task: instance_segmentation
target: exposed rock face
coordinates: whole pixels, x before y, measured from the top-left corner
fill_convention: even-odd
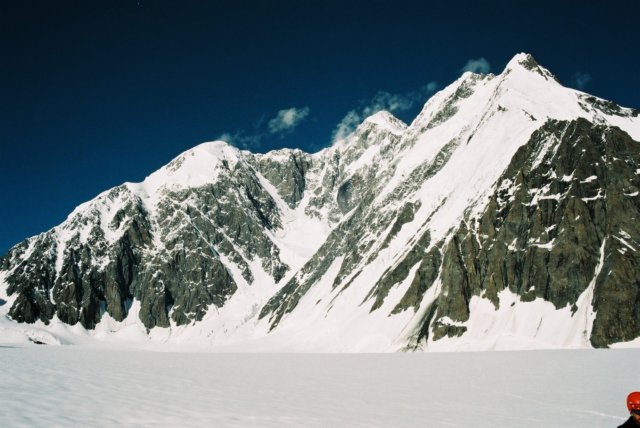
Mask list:
[[[285,202],[293,209],[302,199],[306,188],[306,176],[307,172],[312,165],[312,156],[299,150],[282,150],[277,152],[272,152],[271,156],[255,155],[254,163],[256,170],[260,172],[266,179],[274,185]]]
[[[483,296],[499,307],[498,293],[507,288],[526,302],[539,298],[552,303],[559,309],[568,305],[575,314],[580,295],[589,291],[593,296],[593,308],[597,314],[590,339],[593,346],[605,346],[610,343],[630,340],[640,335],[638,312],[640,285],[637,267],[640,261],[637,251],[632,250],[640,240],[640,232],[636,220],[640,214],[640,201],[637,197],[640,181],[636,173],[640,159],[638,144],[617,128],[595,126],[582,118],[572,122],[548,122],[518,151],[501,179],[482,216],[464,220],[447,245],[442,264],[442,293],[433,305],[437,308],[434,318],[428,320],[436,337],[460,335],[465,328],[438,321],[444,318],[463,323],[469,319],[469,302],[472,296]],[[431,276],[422,287],[427,287],[435,281]]]
[[[11,271],[6,278],[9,294],[20,293],[9,314],[18,321],[34,322],[37,318],[47,323],[55,313],[61,321],[71,324],[80,323],[87,328],[93,328],[100,320],[103,310],[120,322],[124,319],[133,299],[140,302],[139,317],[147,328],[169,327],[169,316],[178,326],[202,319],[212,305],[219,307],[237,290],[237,284],[220,259],[221,254],[236,265],[245,281],[252,283],[254,278],[248,263],[259,258],[262,268],[278,282],[289,268],[279,258],[279,250],[268,236],[269,231],[281,227],[277,206],[269,193],[265,191],[251,167],[239,162],[233,169],[227,164],[222,166],[223,172],[215,183],[199,187],[167,191],[155,208],[155,215],[150,215],[143,200],[125,184],[101,196],[86,209],[75,214],[62,226],[28,241],[12,249],[5,259]],[[116,240],[105,236],[105,232],[118,235]],[[27,258],[22,258],[26,247],[32,254]]]
[[[551,73],[526,54],[517,55],[500,76],[467,73],[428,101],[423,110],[409,127],[385,111],[367,118],[350,136],[315,154],[286,149],[264,154],[244,153],[222,142],[206,143],[184,153],[141,183],[125,183],[78,207],[62,225],[14,246],[0,261],[0,311],[19,323],[60,321],[94,330],[107,314],[115,321],[137,319],[146,330],[199,323],[201,332],[223,343],[241,330],[244,337],[263,337],[268,331],[305,331],[291,337],[313,336],[315,330],[338,336],[335,346],[321,349],[390,350],[436,347],[448,342],[453,350],[467,343],[494,343],[502,334],[558,346],[606,346],[640,337],[640,229],[638,222],[640,203],[640,120],[636,111],[560,86]],[[541,305],[568,329],[555,335],[545,332],[544,315],[530,314]],[[537,329],[517,329],[535,316],[541,317]],[[508,311],[511,324],[502,326],[499,315]],[[486,327],[478,328],[477,317],[493,320]],[[320,334],[317,343],[334,343]]]
[[[11,308],[9,313],[13,319],[19,322],[33,323],[37,320],[47,322],[54,316],[55,308],[49,297],[55,276],[51,254],[44,251],[48,247],[37,248],[28,255],[35,260],[42,261],[38,263],[15,263],[15,268],[13,260],[23,257],[26,250],[30,248],[28,242],[24,241],[11,249],[4,259],[4,270],[13,269],[12,281],[8,283],[7,291],[9,295],[17,294],[18,296]]]

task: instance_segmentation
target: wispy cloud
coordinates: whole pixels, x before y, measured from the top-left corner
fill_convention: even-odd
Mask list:
[[[339,123],[333,132],[332,139],[333,142],[343,139],[347,136],[362,122],[363,118],[363,113],[352,110],[347,113]]]
[[[240,130],[233,132],[225,132],[217,138],[242,149],[254,150],[259,149],[261,144],[267,137],[282,136],[294,130],[310,113],[310,108],[306,107],[300,108],[293,107],[285,109],[279,110],[276,116],[267,121],[264,116],[259,119],[254,123],[254,132],[248,132],[244,130]]]
[[[462,67],[461,71],[464,72],[470,71],[468,72],[487,74],[491,69],[490,63],[483,57],[476,59],[469,59],[466,64]]]
[[[261,143],[264,138],[265,134],[262,133],[258,134],[250,134],[242,130],[240,130],[232,133],[226,132],[220,135],[216,140],[221,140],[241,149],[250,150],[254,150],[259,148]]]
[[[335,142],[345,138],[366,118],[380,111],[384,110],[395,113],[406,111],[412,108],[419,102],[425,102],[427,97],[435,92],[439,87],[438,82],[432,81],[416,90],[401,94],[394,94],[384,91],[379,91],[369,100],[360,102],[361,107],[349,111],[337,125],[332,134],[332,141]]]
[[[291,131],[303,120],[307,117],[310,111],[309,107],[299,108],[291,107],[291,108],[280,110],[275,117],[268,122],[268,128],[271,133],[279,133]]]
[[[571,82],[577,88],[581,90],[585,88],[592,79],[592,77],[589,73],[583,72],[578,72],[573,75]]]

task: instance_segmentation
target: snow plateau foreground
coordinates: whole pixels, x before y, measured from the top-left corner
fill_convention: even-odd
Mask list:
[[[3,426],[172,426],[273,427],[504,427],[508,426],[551,427],[617,426],[625,419],[625,394],[639,387],[640,379],[636,371],[640,349],[411,354],[246,354],[174,353],[117,350],[83,347],[15,347],[0,345],[0,365],[3,369],[0,411]]]

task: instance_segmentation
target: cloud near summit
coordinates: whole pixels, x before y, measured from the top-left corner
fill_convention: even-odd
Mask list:
[[[592,79],[592,77],[589,73],[583,72],[577,72],[572,76],[571,83],[572,84],[578,89],[583,90],[589,83]]]
[[[419,102],[424,103],[428,97],[432,94],[439,88],[439,83],[432,81],[415,90],[402,94],[394,94],[384,91],[379,91],[367,102],[360,102],[364,105],[357,109],[350,110],[339,123],[334,130],[332,136],[332,141],[335,142],[345,138],[366,118],[382,110],[384,110],[395,113],[409,110]]]
[[[268,125],[269,131],[272,133],[279,133],[292,130],[303,120],[307,117],[310,111],[309,107],[304,107],[299,109],[292,106],[291,108],[279,110],[275,118],[269,120]]]
[[[483,57],[476,59],[469,59],[465,65],[461,68],[461,72],[465,72],[469,71],[469,72],[486,74],[491,70],[491,66],[489,62]]]
[[[266,129],[264,118],[257,121],[252,132],[248,132],[244,130],[238,130],[232,133],[228,132],[222,134],[217,138],[242,149],[247,149],[252,150],[259,149],[261,145],[267,137],[277,135],[282,136],[294,130],[310,113],[310,108],[306,107],[300,108],[292,107],[285,109],[279,110],[274,118],[270,119],[266,124]]]

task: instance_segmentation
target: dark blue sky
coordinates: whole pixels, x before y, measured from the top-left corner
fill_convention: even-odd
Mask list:
[[[1,0],[0,9],[0,254],[22,239],[58,225],[75,206],[124,181],[139,181],[181,152],[201,142],[215,139],[226,133],[257,152],[282,147],[300,147],[311,152],[330,144],[335,128],[352,109],[358,116],[375,101],[388,104],[399,94],[405,103],[395,114],[409,122],[418,111],[437,81],[441,88],[455,79],[468,60],[483,58],[497,74],[517,51],[530,52],[567,86],[581,85],[585,91],[630,107],[640,107],[639,1],[498,1],[412,2],[376,0],[365,1],[117,1],[57,1]],[[278,111],[293,108],[288,117],[283,111],[275,122]]]

